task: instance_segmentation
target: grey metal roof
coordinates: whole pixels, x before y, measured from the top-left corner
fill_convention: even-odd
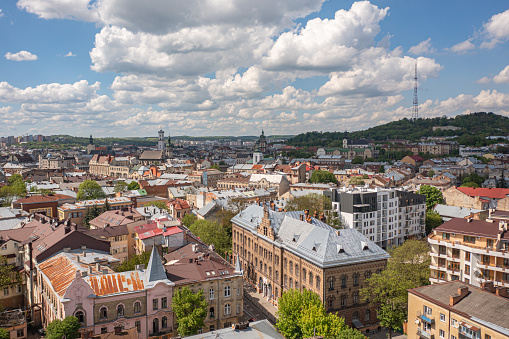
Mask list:
[[[249,323],[249,327],[244,330],[234,330],[231,328],[226,328],[201,334],[199,334],[187,337],[185,338],[194,339],[214,339],[218,338],[225,339],[231,338],[254,339],[284,339],[284,337],[280,334],[277,331],[270,323],[267,319]]]
[[[357,262],[386,259],[390,257],[388,253],[354,229],[342,229],[338,231],[317,219],[311,218],[312,224],[300,220],[300,215],[304,214],[304,211],[280,212],[269,210],[269,219],[276,235],[276,242],[288,250],[321,267],[338,266]],[[254,233],[258,232],[256,227],[261,223],[263,216],[263,207],[256,205],[251,205],[233,218],[232,222]],[[262,234],[257,236],[265,238]],[[265,239],[270,242],[269,238]]]
[[[434,209],[437,213],[443,217],[449,217],[448,221],[451,218],[464,218],[468,216],[472,213],[477,213],[483,211],[478,209],[460,207],[443,205],[441,204],[437,204]]]
[[[158,252],[157,251],[156,246],[153,246],[151,256],[149,262],[147,266],[146,275],[147,283],[154,283],[163,280],[168,280],[166,274],[165,270]]]

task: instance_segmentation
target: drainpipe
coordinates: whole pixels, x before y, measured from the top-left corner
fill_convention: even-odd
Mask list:
[[[33,271],[33,255],[32,244],[31,240],[28,244],[29,248],[29,256],[30,278],[29,276],[30,282],[30,298],[31,318],[32,323],[34,320],[34,300]]]

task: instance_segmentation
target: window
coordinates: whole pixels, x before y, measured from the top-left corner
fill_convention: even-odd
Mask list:
[[[439,337],[441,338],[445,338],[445,332],[444,331],[440,329],[439,332]]]
[[[231,290],[230,286],[226,286],[224,289],[224,296],[226,297],[230,297],[231,295]]]
[[[465,265],[465,273],[466,275],[470,275],[470,266],[469,265]]]
[[[440,321],[445,322],[445,314],[440,313]]]
[[[17,337],[24,337],[24,329],[22,328],[23,329],[18,329],[17,332]]]
[[[134,313],[141,313],[141,303],[138,301],[134,303]]]
[[[357,274],[354,274],[353,279],[353,286],[358,286],[359,284],[359,274],[355,273]]]
[[[107,332],[107,327],[102,327],[101,330],[101,334],[106,334]]]
[[[210,325],[209,328],[210,333],[211,332],[215,330],[215,325]]]
[[[485,339],[491,339],[491,335],[485,334]]]
[[[231,313],[231,308],[230,304],[226,304],[224,309],[225,315],[230,315]]]
[[[214,307],[211,307],[209,310],[209,316],[210,318],[214,318],[215,316]]]
[[[369,279],[371,276],[371,271],[366,271],[365,274],[365,279]]]
[[[334,279],[333,277],[329,277],[328,282],[329,280],[329,290],[334,290]]]
[[[345,275],[344,274],[341,278],[341,288],[346,288],[347,286],[347,276]]]
[[[167,308],[167,297],[163,297],[161,300],[161,308],[163,309]]]
[[[5,296],[9,295],[9,288],[7,287],[5,287],[3,291],[4,295]]]
[[[366,308],[364,318],[365,322],[371,321],[370,320],[370,311],[371,310],[367,309]]]
[[[210,300],[214,299],[214,290],[212,287],[209,291],[209,298]]]
[[[353,293],[353,304],[355,305],[359,303],[359,295],[357,291]]]
[[[469,252],[465,252],[465,259],[466,261],[470,261],[471,259],[471,253]]]
[[[232,323],[231,325],[231,322],[225,322],[224,324],[224,328],[228,328],[231,327]]]
[[[140,333],[141,331],[141,321],[135,321],[135,327],[137,328],[137,332]]]
[[[80,323],[84,323],[84,313],[83,311],[79,311],[75,313],[75,317],[77,318]]]
[[[162,319],[161,324],[162,328],[167,328],[168,326],[168,320],[166,316],[163,316]]]
[[[451,319],[451,326],[452,326],[456,328],[458,327],[458,323],[457,320],[456,320],[452,318]]]
[[[356,311],[354,312],[353,313],[352,317],[355,321],[356,318],[358,321],[359,317],[359,313],[360,312]]]
[[[153,299],[153,310],[157,310],[158,308],[158,299]]]
[[[476,238],[473,236],[464,236],[463,239],[464,237],[464,242],[475,244]]]
[[[101,307],[100,312],[100,318],[102,319],[106,319],[107,317],[107,311],[106,307]]]
[[[237,304],[237,314],[241,313],[240,312],[240,304]]]
[[[303,268],[302,273],[303,273],[302,276],[304,282],[306,282],[306,269]]]
[[[117,316],[123,316],[124,314],[124,305],[121,304],[117,306]]]
[[[430,307],[426,306],[424,306],[424,314],[431,315],[432,315],[432,309]]]
[[[442,239],[446,240],[450,240],[450,234],[448,233],[442,233]]]
[[[155,334],[159,332],[159,320],[158,318],[154,318],[153,321],[153,325],[152,323],[153,329],[152,334]]]
[[[328,298],[327,301],[327,308],[333,308],[333,301],[332,297],[330,298]]]
[[[316,288],[319,289],[320,287],[320,278],[317,274],[316,279]]]
[[[347,297],[344,293],[341,297],[341,307],[346,307],[347,305]]]
[[[309,272],[309,284],[312,285],[313,283],[313,276],[311,272]]]

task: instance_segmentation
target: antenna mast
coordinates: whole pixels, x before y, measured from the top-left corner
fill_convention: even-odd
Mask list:
[[[414,121],[418,119],[418,103],[417,88],[418,84],[417,71],[417,60],[415,63],[415,67],[414,86],[413,104],[412,119]]]

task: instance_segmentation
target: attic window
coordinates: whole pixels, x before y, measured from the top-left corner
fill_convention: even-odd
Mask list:
[[[363,241],[361,241],[361,246],[362,250],[370,249],[369,248],[367,242]]]
[[[293,237],[293,242],[297,242],[299,238],[300,235],[298,234],[294,234]]]
[[[315,246],[311,249],[316,252],[316,248]]]
[[[338,244],[337,247],[337,251],[338,255],[340,253],[344,253],[344,249],[343,246]]]

